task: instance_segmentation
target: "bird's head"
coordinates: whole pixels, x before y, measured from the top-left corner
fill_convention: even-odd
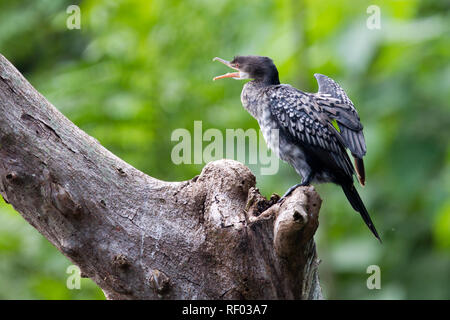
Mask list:
[[[212,60],[221,62],[231,68],[237,71],[219,76],[215,77],[213,80],[221,79],[226,78],[233,78],[237,80],[246,79],[253,79],[264,83],[268,85],[279,84],[278,72],[276,67],[271,59],[267,57],[257,56],[236,56],[232,61],[228,61],[217,57]]]

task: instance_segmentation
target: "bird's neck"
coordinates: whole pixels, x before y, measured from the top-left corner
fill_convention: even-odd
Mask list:
[[[264,103],[262,103],[264,99],[264,92],[266,88],[270,86],[270,85],[262,81],[254,80],[245,84],[241,93],[241,101],[243,106],[254,118],[258,119],[261,112],[262,112],[261,107],[263,107]]]
[[[265,86],[273,85],[277,85],[280,84],[278,72],[276,68],[274,68],[269,72],[267,72],[261,80],[255,80],[253,81],[263,82],[261,83]]]

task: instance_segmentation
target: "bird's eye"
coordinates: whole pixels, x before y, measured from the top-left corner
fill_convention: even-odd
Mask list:
[[[237,62],[235,65],[236,68],[239,68],[239,64]]]

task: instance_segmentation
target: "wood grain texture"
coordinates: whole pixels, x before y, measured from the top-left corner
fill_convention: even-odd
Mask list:
[[[0,193],[26,220],[81,269],[83,275],[90,278],[100,286],[108,299],[318,299],[322,297],[318,279],[316,251],[313,236],[317,228],[321,200],[313,188],[299,188],[280,205],[263,198],[255,188],[255,177],[248,168],[236,161],[222,160],[208,163],[197,178],[182,182],[164,182],[146,175],[117,157],[73,124],[32,87],[7,59],[0,55]]]

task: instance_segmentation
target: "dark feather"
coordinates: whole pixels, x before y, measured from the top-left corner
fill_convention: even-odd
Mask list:
[[[271,89],[271,98],[269,103],[273,116],[278,122],[294,140],[297,139],[301,144],[320,149],[328,152],[328,154],[321,152],[321,159],[328,158],[335,164],[336,170],[342,170],[342,174],[351,179],[352,176],[355,172],[352,164],[345,150],[346,146],[345,140],[341,136],[339,132],[332,126],[326,118],[321,118],[321,113],[316,111],[317,106],[314,98],[290,86],[279,85]]]
[[[359,181],[362,186],[365,186],[365,171],[363,159],[355,157],[354,158],[355,168],[357,175]]]
[[[319,90],[317,94],[317,101],[330,118],[337,121],[342,137],[346,145],[353,154],[361,159],[366,153],[366,146],[363,132],[363,128],[358,114],[352,102],[348,97],[344,90],[333,80],[325,75],[315,74],[319,86]]]
[[[343,183],[342,188],[346,196],[353,208],[355,210],[360,213],[361,216],[368,227],[378,240],[381,242],[381,239],[362,201],[355,187],[352,184],[348,185],[344,184]]]

